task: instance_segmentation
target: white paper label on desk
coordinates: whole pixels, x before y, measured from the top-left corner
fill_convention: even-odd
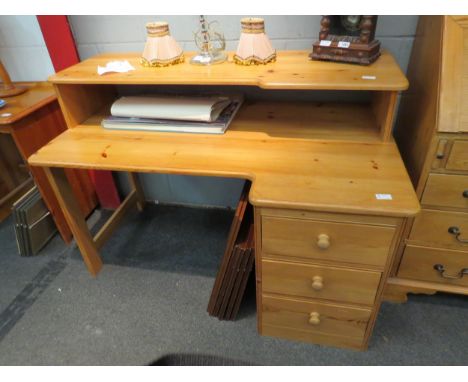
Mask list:
[[[332,41],[330,40],[321,40],[319,44],[321,46],[327,46],[327,47],[331,45]]]
[[[376,76],[367,75],[363,75],[361,78],[365,80],[376,80]]]
[[[376,199],[379,200],[391,200],[393,199],[391,194],[375,194]]]
[[[101,75],[112,72],[123,73],[125,73],[136,69],[126,60],[124,61],[111,61],[107,63],[105,67],[99,66],[97,68],[97,72],[100,76]]]
[[[339,42],[338,43],[338,47],[341,48],[349,48],[350,44],[350,42],[341,41]]]

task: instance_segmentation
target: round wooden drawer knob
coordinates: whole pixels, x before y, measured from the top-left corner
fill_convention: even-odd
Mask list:
[[[313,278],[312,287],[314,290],[319,291],[323,289],[323,278],[319,276],[314,276]]]
[[[320,314],[317,312],[311,312],[309,318],[309,324],[314,325],[319,325],[321,321],[320,320]]]
[[[325,249],[329,248],[330,244],[330,239],[328,235],[326,234],[320,234],[318,237],[317,242],[317,246],[321,249]]]

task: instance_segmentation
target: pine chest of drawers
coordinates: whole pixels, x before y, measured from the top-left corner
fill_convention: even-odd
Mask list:
[[[394,248],[398,240],[403,219],[388,217],[362,216],[333,213],[320,213],[262,208],[256,210],[257,234],[261,239],[257,246],[257,295],[260,308],[258,325],[261,334],[318,343],[366,350],[379,307],[383,290],[393,257]]]
[[[468,84],[466,80],[468,73],[468,16],[425,16],[420,19],[409,68],[410,89],[407,96],[403,96],[395,131],[395,137],[422,206],[422,213],[407,222],[389,283],[385,293],[387,299],[395,301],[406,301],[408,292],[433,294],[438,291],[468,294]]]

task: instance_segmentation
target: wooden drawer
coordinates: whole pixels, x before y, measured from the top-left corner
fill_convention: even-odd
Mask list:
[[[274,297],[263,295],[262,300],[262,323],[268,325],[297,329],[302,331],[350,337],[364,338],[367,325],[371,315],[371,309],[319,302],[314,300],[304,301],[295,299]]]
[[[393,227],[388,227],[319,221],[263,216],[262,221],[262,250],[266,253],[288,257],[298,257],[302,258],[345,262],[359,264],[366,264],[384,268],[395,231]],[[321,242],[320,237],[326,241]]]
[[[468,242],[463,244],[462,240],[468,240],[468,213],[439,211],[423,209],[419,215],[415,218],[409,238],[409,243],[414,245],[434,247],[450,248],[457,250],[468,250]],[[455,234],[450,233],[449,229],[456,226],[461,233],[457,239]]]
[[[365,271],[343,268],[277,261],[264,259],[262,261],[262,291],[268,293],[276,293],[286,295],[338,301],[361,304],[373,305],[381,276],[380,272]]]
[[[468,171],[468,141],[455,140],[451,149],[449,157],[446,164],[445,168],[449,170]]]
[[[440,249],[412,246],[408,245],[405,249],[401,264],[399,269],[398,276],[402,278],[407,278],[425,281],[459,285],[468,287],[468,252],[464,252],[445,249]],[[442,274],[433,267],[437,264],[441,264],[446,271]],[[461,278],[459,272],[466,267],[467,274]]]
[[[423,205],[454,208],[461,208],[468,209],[468,175],[457,175],[435,174],[433,173],[429,175],[421,201]]]
[[[362,350],[366,349],[363,339],[355,337],[346,337],[321,333],[319,332],[304,331],[287,327],[283,327],[264,324],[261,330],[261,335],[283,338],[289,340],[300,341],[305,342],[339,347],[342,348],[350,348],[358,350]]]

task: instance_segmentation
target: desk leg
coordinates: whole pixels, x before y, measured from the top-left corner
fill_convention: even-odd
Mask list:
[[[144,192],[142,187],[137,173],[128,172],[129,181],[132,188],[136,193],[138,202],[137,203],[137,207],[139,211],[143,211],[144,207],[146,203]]]
[[[77,243],[84,261],[90,273],[95,276],[98,274],[102,267],[102,262],[97,249],[77,201],[66,176],[64,169],[60,168],[44,168],[46,174],[55,194],[66,219]]]

